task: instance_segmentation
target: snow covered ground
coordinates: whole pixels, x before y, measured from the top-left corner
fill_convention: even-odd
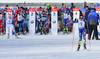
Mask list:
[[[6,38],[5,34],[4,36],[0,36],[0,59],[100,59],[100,41],[98,40],[91,40],[91,51],[87,51],[83,51],[83,45],[82,43],[81,48],[79,52],[76,52],[77,47],[78,43],[78,35],[75,35],[74,43],[73,47],[73,51],[71,51],[72,46],[73,34],[68,34],[70,35],[32,35],[34,36],[30,35],[26,35],[26,36],[21,35],[20,37],[24,38],[22,39],[15,39],[15,37],[13,36],[9,38],[11,39],[6,39]],[[87,39],[86,44],[87,42],[87,48],[90,50],[89,42]]]

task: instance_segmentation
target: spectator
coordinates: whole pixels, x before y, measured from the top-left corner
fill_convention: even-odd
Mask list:
[[[80,15],[81,16],[83,16],[82,13],[81,9],[80,11],[79,9]]]
[[[89,35],[89,40],[91,37],[92,32],[94,29],[94,33],[97,41],[98,39],[99,41],[98,37],[98,32],[97,28],[98,20],[98,16],[94,8],[90,11],[90,12],[88,16],[88,23],[90,24]]]
[[[48,4],[47,7],[49,10],[51,8],[50,4]]]
[[[54,8],[57,8],[56,4],[55,6],[54,4]]]
[[[47,6],[48,11],[51,11],[51,7],[49,3]]]
[[[90,29],[89,27],[90,25],[88,21],[87,23],[88,19],[88,15],[90,11],[91,10],[87,7],[89,6],[86,6],[85,18],[86,19],[85,23],[86,33],[89,34],[89,30]],[[89,37],[89,36],[88,34],[88,39]]]
[[[94,40],[95,35],[93,31],[92,41],[93,40]],[[96,10],[94,6],[93,5],[92,9]],[[99,19],[99,15],[97,14],[98,15],[98,19]]]
[[[85,0],[84,3],[84,8],[86,8],[87,4]]]
[[[71,3],[71,8],[75,8],[75,7],[74,3]]]

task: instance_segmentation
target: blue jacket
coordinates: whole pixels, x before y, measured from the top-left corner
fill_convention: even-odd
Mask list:
[[[88,17],[88,23],[90,23],[90,19],[95,20],[98,24],[98,16],[95,10],[92,9],[89,14]]]

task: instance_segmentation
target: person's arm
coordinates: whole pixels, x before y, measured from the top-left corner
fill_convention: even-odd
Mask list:
[[[25,18],[25,16],[23,15],[21,16]]]
[[[87,19],[88,23],[90,21],[90,17],[91,17],[89,13],[88,17],[88,21]]]
[[[98,13],[96,16],[96,21],[98,25]]]
[[[80,16],[83,16],[82,13],[81,9],[80,11],[79,9],[80,13]]]
[[[51,12],[51,8],[52,8],[50,5],[50,10]]]
[[[78,19],[74,19],[76,20],[73,20],[73,23],[78,23]]]
[[[87,12],[85,12],[85,18],[87,21]]]
[[[99,14],[97,14],[98,18],[99,20]]]

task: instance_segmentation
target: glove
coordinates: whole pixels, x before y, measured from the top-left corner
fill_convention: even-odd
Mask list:
[[[77,21],[77,19],[74,20]]]
[[[99,25],[99,23],[96,24]]]

